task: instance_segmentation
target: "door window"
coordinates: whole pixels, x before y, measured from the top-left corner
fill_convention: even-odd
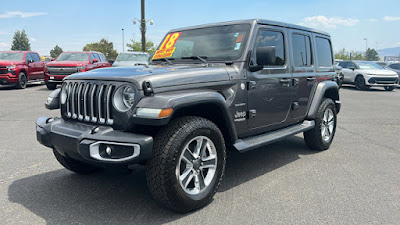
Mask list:
[[[333,65],[333,60],[332,53],[331,44],[329,40],[325,38],[317,37],[316,40],[316,48],[317,52],[318,64],[320,67],[329,67]]]
[[[31,53],[31,54],[33,58],[34,62],[40,62],[41,61],[39,56],[37,56],[39,55],[35,53]]]
[[[33,59],[30,53],[27,53],[26,58],[26,62],[29,62],[29,60],[33,60]]]
[[[313,64],[311,47],[311,40],[309,36],[298,34],[293,34],[292,39],[293,59],[294,63],[293,61],[295,67],[303,67],[310,66]]]
[[[256,40],[255,46],[254,53],[256,53],[257,46],[258,47],[274,47],[275,49],[276,57],[275,64],[270,66],[281,66],[285,65],[285,54],[284,37],[282,32],[276,31],[264,30],[260,30],[257,35]],[[256,54],[254,54],[253,55],[254,62],[256,62]]]

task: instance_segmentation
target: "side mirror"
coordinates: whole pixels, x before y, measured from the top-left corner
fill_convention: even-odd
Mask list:
[[[27,60],[27,63],[29,64],[35,62],[31,59]]]
[[[264,66],[271,66],[275,65],[276,61],[276,48],[273,46],[269,46],[265,47],[260,47],[256,48],[256,61],[257,65],[255,66],[250,66],[249,68],[251,72],[255,72],[260,70],[263,69]]]
[[[98,61],[98,59],[94,58],[93,61],[93,63],[97,63]]]
[[[49,96],[46,102],[45,103],[45,107],[50,110],[59,109],[60,107],[60,94],[61,88],[57,88],[59,89],[54,90]]]
[[[355,69],[355,67],[354,66],[351,66],[347,68],[350,69],[354,71]]]

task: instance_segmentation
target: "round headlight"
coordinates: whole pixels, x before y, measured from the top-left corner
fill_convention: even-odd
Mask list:
[[[67,92],[68,86],[64,84],[62,87],[60,96],[61,104],[65,104],[66,102],[67,96]]]
[[[133,88],[125,85],[118,88],[115,93],[114,96],[113,100],[114,106],[117,110],[121,112],[125,112],[129,110],[135,103],[135,92]]]

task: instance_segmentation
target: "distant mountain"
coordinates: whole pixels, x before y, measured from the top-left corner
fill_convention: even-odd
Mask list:
[[[379,56],[383,57],[384,56],[399,56],[400,52],[400,47],[396,47],[394,48],[389,48],[377,50],[377,51],[379,55]]]

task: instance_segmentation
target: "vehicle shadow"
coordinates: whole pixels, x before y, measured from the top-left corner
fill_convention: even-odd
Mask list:
[[[354,87],[354,85],[344,85],[340,88],[352,91],[363,92],[385,92],[384,88],[382,87],[372,87],[368,89],[364,90],[359,90]]]
[[[89,176],[80,176],[63,169],[37,175],[14,181],[8,188],[8,197],[11,202],[18,203],[45,220],[47,224],[68,224],[72,223],[93,224],[105,223],[120,224],[159,224],[173,221],[187,215],[174,213],[157,205],[151,197],[146,185],[145,172],[144,167],[134,167],[132,174],[118,174],[107,171]],[[243,154],[236,152],[229,152],[227,160],[226,173],[220,188],[218,192],[223,192],[263,175],[297,160],[300,156],[316,153],[308,148],[301,137],[292,137],[280,142]]]

